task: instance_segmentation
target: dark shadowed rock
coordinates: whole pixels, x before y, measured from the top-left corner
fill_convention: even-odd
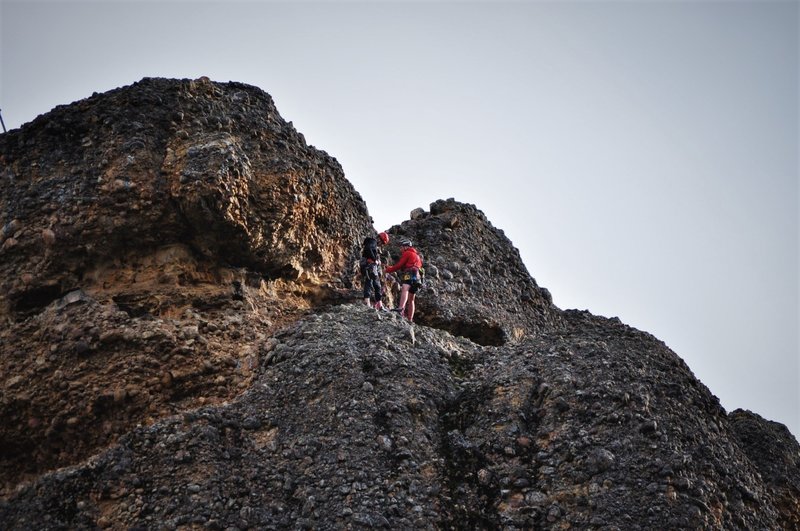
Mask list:
[[[729,414],[732,425],[732,429],[743,450],[758,469],[765,483],[765,487],[779,508],[781,527],[785,529],[796,528],[800,519],[800,447],[796,440],[784,425],[766,420],[750,411],[738,409]],[[742,495],[749,499],[757,499],[757,494],[743,489]]]
[[[484,347],[433,328],[419,327],[415,344],[404,340],[407,324],[394,316],[388,318],[360,305],[343,305],[304,318],[275,336],[274,356],[262,365],[248,389],[231,403],[192,409],[122,436],[118,443],[84,464],[44,476],[0,505],[0,516],[8,528],[93,526],[103,517],[117,527],[186,526],[311,528],[384,527],[393,529],[432,528],[576,528],[773,529],[797,521],[783,507],[739,443],[716,399],[660,341],[617,322],[580,313],[567,313],[565,329],[505,347]],[[655,432],[638,430],[639,424],[651,420],[659,426]]]

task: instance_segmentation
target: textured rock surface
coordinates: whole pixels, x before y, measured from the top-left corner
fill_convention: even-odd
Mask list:
[[[528,273],[511,243],[472,205],[439,200],[390,231],[410,237],[425,257],[429,281],[419,297],[418,324],[362,306],[351,280],[358,244],[372,230],[365,206],[332,159],[310,147],[277,114],[269,97],[254,87],[198,81],[148,80],[59,109],[0,139],[2,161],[3,267],[0,403],[0,526],[4,529],[343,529],[792,529],[800,526],[800,447],[785,427],[740,410],[729,415],[677,355],[651,335],[587,312],[559,311]]]
[[[0,468],[6,488],[18,479],[82,459],[136,425],[204,401],[224,400],[241,392],[256,365],[263,339],[292,314],[340,295],[351,283],[350,265],[371,225],[365,205],[333,158],[306,145],[301,135],[279,116],[270,97],[259,89],[240,84],[148,79],[56,110],[0,138],[0,201],[4,225],[0,250],[0,320],[0,371],[6,378],[0,403],[0,447],[4,456]]]
[[[786,529],[797,529],[800,518],[800,458],[797,441],[784,425],[766,420],[751,412],[742,410],[736,410],[730,414],[734,433],[744,451],[755,465],[765,483],[765,488],[776,505],[779,509],[779,527]]]
[[[279,116],[270,97],[257,88],[235,83],[217,84],[204,79],[179,82],[147,78],[139,83],[56,109],[19,130],[4,135],[0,150],[3,183],[2,280],[0,311],[16,318],[35,312],[71,290],[82,287],[110,269],[119,269],[119,262],[138,260],[167,244],[184,244],[198,257],[219,264],[246,268],[272,279],[298,280],[310,288],[334,281],[345,271],[345,261],[355,249],[355,236],[366,233],[370,227],[365,204],[345,178],[336,160],[306,145],[303,137]],[[159,279],[165,283],[180,280],[166,276]]]
[[[501,230],[494,228],[482,212],[474,206],[449,199],[431,203],[429,212],[419,209],[412,213],[412,219],[390,229],[390,234],[407,236],[424,257],[427,288],[418,299],[416,320],[420,323],[448,330],[457,335],[463,335],[483,345],[501,345],[558,325],[560,317],[547,290],[538,286],[523,264],[517,249],[512,246]],[[399,258],[399,249],[393,254]]]
[[[118,444],[82,465],[45,476],[0,506],[0,515],[10,528],[103,526],[173,528],[190,525],[214,528],[380,527],[389,528],[526,528],[733,529],[780,528],[779,523],[797,523],[797,513],[786,513],[740,445],[723,410],[685,365],[658,340],[615,321],[569,311],[565,329],[508,347],[484,347],[431,328],[410,326],[394,315],[380,314],[360,305],[344,305],[306,317],[272,338],[252,386],[232,403],[190,410],[122,436]],[[797,483],[797,463],[774,473]],[[797,443],[787,438],[780,455],[797,456]],[[771,463],[773,454],[758,454]]]

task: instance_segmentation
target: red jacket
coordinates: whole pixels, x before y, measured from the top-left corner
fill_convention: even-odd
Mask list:
[[[404,270],[412,268],[418,268],[422,267],[422,260],[417,253],[417,251],[412,247],[408,247],[403,253],[399,261],[392,266],[390,266],[385,269],[386,273],[391,273],[400,270]]]

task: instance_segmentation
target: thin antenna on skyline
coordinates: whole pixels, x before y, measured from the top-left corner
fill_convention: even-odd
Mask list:
[[[5,125],[2,119],[1,108],[0,111],[0,124],[2,125],[3,133],[7,132],[6,129]]]

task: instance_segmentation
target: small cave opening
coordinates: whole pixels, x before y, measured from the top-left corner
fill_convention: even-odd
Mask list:
[[[151,316],[154,308],[139,297],[133,296],[120,295],[112,297],[113,301],[120,310],[126,313],[131,317],[136,318]]]
[[[507,342],[507,334],[499,325],[490,323],[476,323],[459,319],[444,321],[436,319],[430,319],[421,314],[415,321],[419,324],[446,331],[454,335],[464,337],[477,344],[484,346],[504,346]]]
[[[60,285],[45,285],[30,289],[18,296],[14,302],[11,310],[20,317],[26,317],[37,313],[62,296],[62,291]]]

